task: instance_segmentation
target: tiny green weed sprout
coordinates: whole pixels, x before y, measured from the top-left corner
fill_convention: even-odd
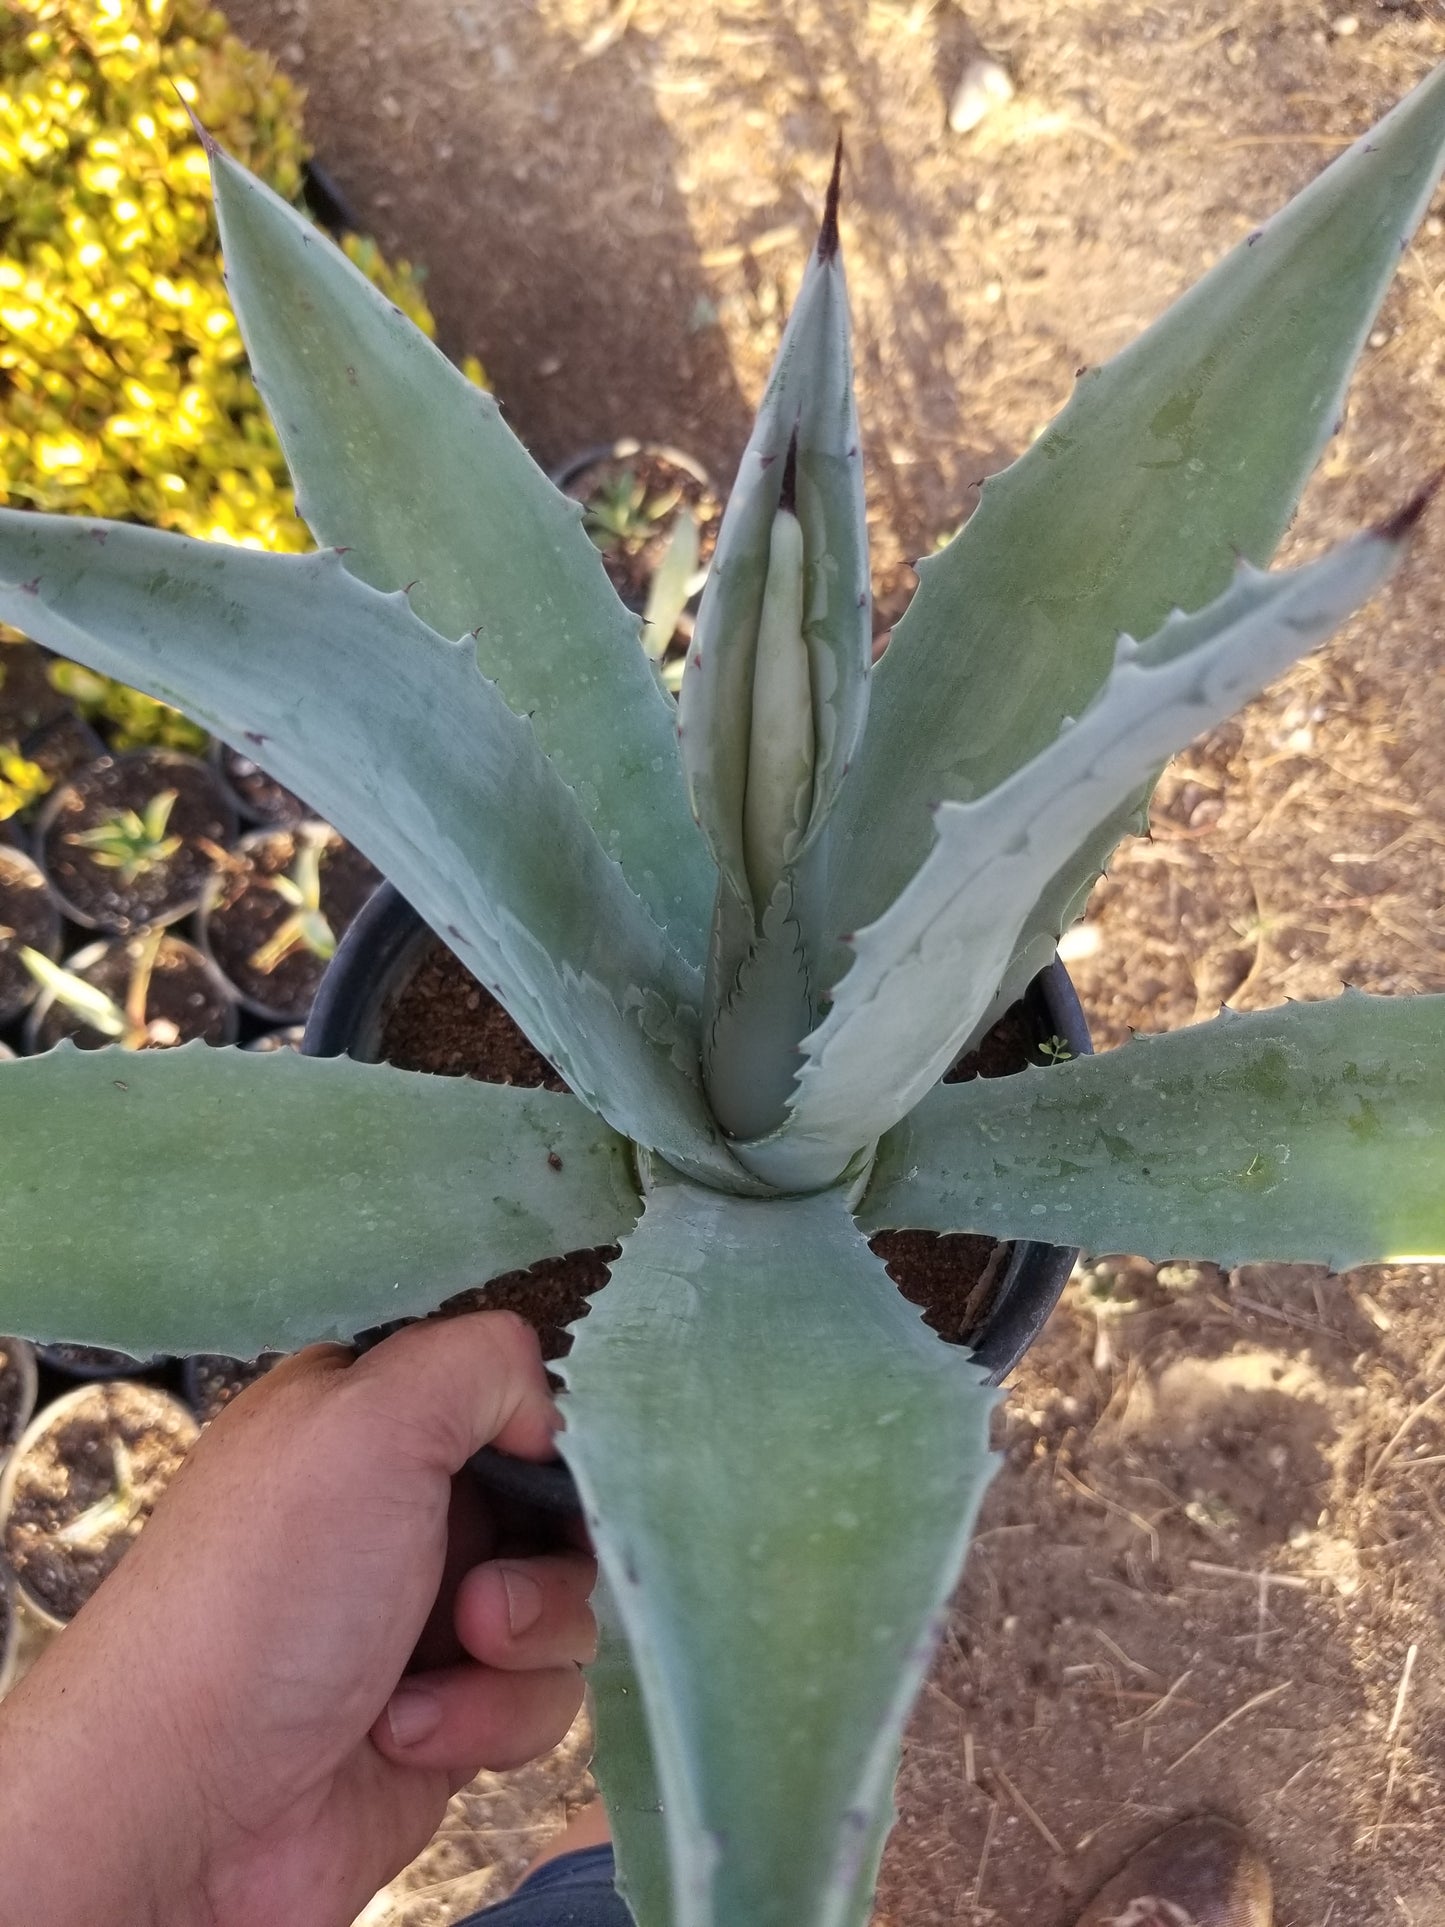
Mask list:
[[[835,165],[822,223],[721,524],[674,705],[598,549],[643,539],[673,507],[620,485],[586,508],[554,489],[482,393],[286,203],[208,143],[231,299],[319,546],[285,557],[121,524],[0,510],[0,617],[62,655],[175,706],[303,796],[390,880],[558,1069],[565,1092],[414,1074],[358,1060],[187,1047],[124,1059],[65,1048],[0,1066],[0,1330],[131,1351],[249,1356],[432,1311],[454,1292],[563,1252],[621,1247],[564,1363],[566,1458],[599,1556],[596,1753],[627,1903],[640,1927],[865,1927],[889,1823],[898,1751],[989,1476],[993,1387],[966,1348],[942,1343],[896,1289],[868,1240],[898,1228],[1225,1264],[1285,1258],[1335,1267],[1445,1255],[1445,997],[1346,996],[1219,1019],[1108,1052],[955,1083],[945,1075],[1050,962],[1170,756],[1238,710],[1369,601],[1403,561],[1429,492],[1300,568],[1267,567],[1343,407],[1349,373],[1445,163],[1443,67],[1108,364],[1082,372],[1069,402],[935,555],[875,667],[863,472]],[[292,875],[298,918],[316,893]]]
[[[1065,1039],[1057,1035],[1052,1035],[1039,1043],[1036,1048],[1039,1055],[1045,1063],[1052,1064],[1067,1062],[1073,1057],[1073,1051]]]
[[[126,807],[89,830],[67,833],[66,842],[89,851],[97,864],[117,872],[122,884],[130,885],[172,857],[182,846],[182,836],[167,833],[167,825],[179,792],[173,789],[157,793],[147,801],[142,812]]]

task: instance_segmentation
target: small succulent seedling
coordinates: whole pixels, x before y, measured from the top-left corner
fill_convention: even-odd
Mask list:
[[[326,829],[307,825],[296,833],[296,850],[291,874],[267,879],[268,884],[293,910],[248,961],[263,974],[269,974],[287,957],[302,949],[321,962],[329,961],[336,951],[336,937],[321,905],[321,860],[329,837]]]
[[[288,207],[219,150],[211,158],[231,295],[320,552],[278,557],[129,526],[0,511],[0,619],[181,709],[302,793],[391,879],[567,1079],[564,1093],[194,1045],[117,1062],[65,1049],[0,1067],[0,1328],[132,1351],[256,1353],[428,1311],[455,1291],[561,1251],[622,1247],[568,1354],[561,1449],[577,1480],[599,1559],[598,1758],[628,1903],[642,1927],[860,1927],[868,1918],[900,1741],[988,1475],[991,1389],[965,1350],[941,1343],[894,1288],[867,1239],[896,1227],[1179,1257],[1356,1263],[1445,1253],[1445,999],[1357,996],[1235,1017],[1009,1077],[940,1081],[1049,960],[1170,754],[1229,715],[1369,598],[1401,560],[1424,499],[1300,569],[1264,571],[1342,406],[1348,374],[1445,159],[1444,68],[1107,366],[1083,374],[1068,405],[935,556],[877,668],[836,183],[723,521],[674,707],[582,523],[477,390]]]
[[[171,1018],[147,1018],[150,985],[165,933],[159,927],[133,940],[129,946],[130,969],[123,1002],[118,1002],[102,989],[28,946],[21,951],[22,961],[40,987],[90,1027],[130,1051],[175,1046],[181,1033]]]
[[[658,526],[679,506],[682,491],[677,486],[649,495],[645,481],[629,468],[600,485],[587,500],[584,509],[584,524],[597,547],[606,554],[616,549],[633,553],[657,534]]]
[[[178,793],[175,789],[157,793],[147,801],[142,811],[126,808],[118,811],[89,830],[67,833],[65,842],[87,850],[98,865],[116,871],[122,884],[129,886],[171,858],[182,846],[183,838],[166,830]]]

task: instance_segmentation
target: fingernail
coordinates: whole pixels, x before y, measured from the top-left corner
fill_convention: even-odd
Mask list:
[[[506,1592],[509,1632],[514,1637],[524,1633],[538,1621],[543,1611],[543,1593],[539,1581],[523,1568],[501,1564],[499,1568]]]
[[[415,1745],[435,1731],[442,1719],[442,1708],[438,1697],[429,1689],[403,1685],[392,1696],[387,1709],[388,1723],[393,1741],[399,1746],[406,1747]]]

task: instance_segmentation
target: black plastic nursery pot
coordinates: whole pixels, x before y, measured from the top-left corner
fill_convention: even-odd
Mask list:
[[[586,487],[590,478],[625,471],[681,487],[684,496],[679,505],[691,507],[699,519],[701,542],[700,564],[690,585],[690,607],[703,586],[721,518],[722,502],[705,467],[686,452],[665,443],[644,442],[628,436],[614,442],[593,445],[580,450],[549,471],[549,478],[563,493],[585,503],[592,492]],[[620,576],[604,548],[604,563],[623,602],[638,615],[644,613],[647,591],[645,581],[628,582],[625,568]]]
[[[380,1061],[387,1015],[436,943],[431,930],[391,884],[383,884],[351,926],[326,974],[307,1026],[302,1050],[316,1056],[349,1055],[361,1061]],[[1027,1241],[1003,1247],[987,1309],[968,1339],[975,1356],[996,1384],[1016,1365],[1037,1336],[1063,1291],[1077,1252]],[[1023,1000],[1023,1024],[1034,1046],[1058,1037],[1074,1057],[1092,1054],[1087,1021],[1065,968],[1056,961],[1036,977]],[[562,1465],[538,1467],[488,1454],[476,1469],[488,1484],[554,1510],[576,1510],[578,1500],[569,1474]]]
[[[152,1386],[118,1379],[80,1386],[41,1410],[28,1426],[0,1476],[0,1555],[14,1576],[28,1613],[54,1631],[68,1623],[122,1556],[143,1525],[161,1491],[200,1433],[195,1418],[178,1400]],[[94,1515],[115,1487],[118,1445],[124,1446],[132,1501],[107,1517]],[[96,1522],[89,1532],[75,1530],[86,1514]]]

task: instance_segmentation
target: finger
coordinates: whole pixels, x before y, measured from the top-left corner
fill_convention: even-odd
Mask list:
[[[596,1654],[596,1626],[588,1599],[596,1580],[595,1561],[581,1553],[560,1553],[530,1558],[500,1560],[474,1567],[461,1581],[455,1604],[456,1635],[473,1658],[490,1667],[511,1670],[589,1663]]]
[[[522,1672],[499,1671],[472,1664],[408,1677],[397,1689],[371,1733],[372,1742],[385,1757],[398,1764],[470,1775],[482,1769],[501,1771],[513,1769],[551,1750],[565,1737],[582,1703],[583,1681],[575,1665]]]
[[[493,1311],[416,1324],[389,1337],[353,1364],[337,1389],[368,1433],[380,1437],[387,1448],[449,1475],[457,1473],[472,1454],[489,1443],[523,1458],[546,1459],[554,1455],[553,1439],[560,1422],[533,1329],[513,1313]]]

